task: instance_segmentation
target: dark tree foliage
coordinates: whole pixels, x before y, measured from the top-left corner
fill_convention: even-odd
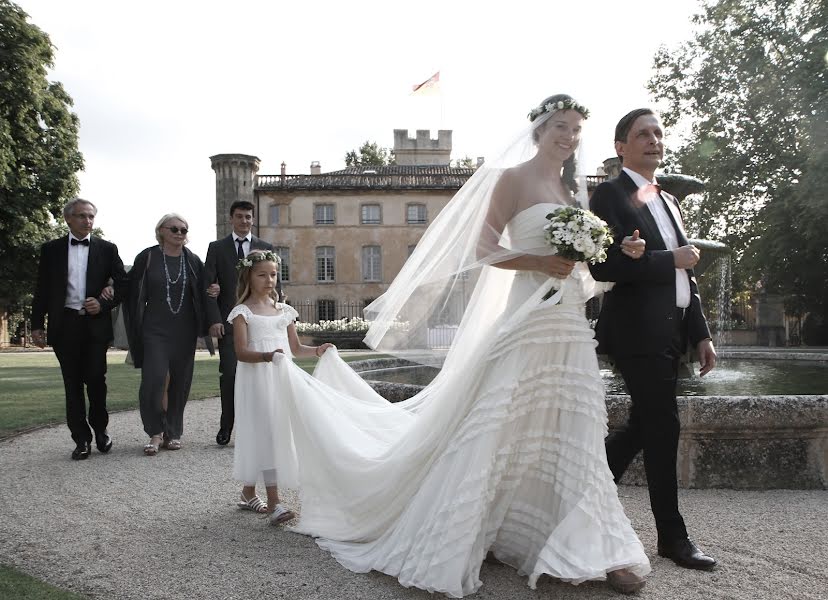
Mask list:
[[[54,235],[56,223],[63,223],[62,207],[78,190],[77,171],[83,168],[83,158],[78,149],[78,118],[71,110],[72,100],[60,84],[47,80],[47,68],[53,64],[53,49],[48,35],[28,21],[28,16],[16,5],[6,0],[0,0],[0,309],[17,304],[32,291],[40,244]]]
[[[694,18],[696,34],[676,49],[661,48],[655,59],[655,74],[649,83],[650,92],[668,107],[661,115],[666,126],[688,132],[685,143],[671,154],[671,162],[685,173],[701,178],[707,185],[705,195],[689,198],[685,208],[693,235],[723,240],[734,249],[737,262],[736,272],[744,285],[757,284],[784,294],[789,311],[799,313],[810,312],[825,316],[828,308],[828,85],[828,4],[823,0],[722,0],[704,3],[701,13]]]
[[[345,158],[346,166],[382,166],[395,164],[393,151],[387,148],[379,147],[377,143],[367,141],[357,150],[353,150],[346,153]]]

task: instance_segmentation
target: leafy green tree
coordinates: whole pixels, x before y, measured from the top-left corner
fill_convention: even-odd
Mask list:
[[[470,156],[467,155],[462,158],[453,161],[453,166],[457,168],[475,168],[475,163]]]
[[[83,168],[83,159],[78,147],[78,118],[71,110],[72,100],[60,83],[47,81],[47,70],[53,63],[53,47],[47,34],[28,21],[28,15],[9,0],[0,0],[0,313],[24,300],[33,287],[40,244],[53,236],[57,223],[63,223],[62,207],[78,190],[77,171]]]
[[[809,311],[828,316],[828,246],[824,229],[828,219],[828,82],[826,66],[828,47],[828,4],[823,0],[722,0],[706,2],[695,19],[695,36],[676,49],[661,48],[655,58],[655,74],[649,82],[649,90],[668,107],[661,114],[664,124],[687,132],[684,144],[676,149],[670,160],[684,172],[707,182],[705,195],[688,198],[688,219],[693,235],[719,239],[731,245],[739,262],[736,272],[745,284],[755,282],[786,295],[788,308],[800,312]]]
[[[357,150],[353,150],[346,153],[345,158],[346,166],[355,166],[359,167],[366,166],[382,166],[395,164],[395,162],[393,150],[387,148],[379,147],[377,143],[367,141]]]

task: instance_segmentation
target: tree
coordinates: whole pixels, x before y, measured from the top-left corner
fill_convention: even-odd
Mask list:
[[[392,149],[379,147],[377,143],[367,141],[357,150],[353,150],[346,153],[345,158],[346,166],[354,166],[358,167],[369,166],[382,166],[395,164],[394,154]]]
[[[704,4],[701,13],[694,18],[698,33],[676,50],[660,49],[655,58],[655,74],[648,84],[651,92],[668,106],[661,115],[666,127],[676,126],[689,132],[684,142],[670,158],[684,172],[706,181],[706,193],[686,206],[693,235],[722,239],[734,249],[742,279],[785,294],[787,308],[828,314],[828,246],[823,228],[828,219],[828,82],[826,72],[828,9],[825,0],[721,0]]]
[[[47,34],[27,21],[28,15],[9,0],[0,1],[0,312],[23,300],[33,289],[40,244],[53,236],[57,223],[63,223],[62,206],[78,189],[77,171],[83,168],[83,159],[78,147],[78,117],[70,110],[72,100],[60,83],[47,81],[47,68],[53,65],[53,47]]]
[[[475,168],[476,166],[473,160],[470,156],[467,155],[462,158],[455,160],[453,166],[457,168]]]

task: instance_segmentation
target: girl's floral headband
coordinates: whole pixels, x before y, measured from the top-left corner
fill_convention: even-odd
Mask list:
[[[265,251],[256,251],[252,252],[245,258],[238,260],[236,266],[236,270],[240,270],[244,268],[248,268],[252,267],[254,263],[266,261],[277,263],[277,267],[281,265],[281,260],[279,256],[272,251],[267,250]]]

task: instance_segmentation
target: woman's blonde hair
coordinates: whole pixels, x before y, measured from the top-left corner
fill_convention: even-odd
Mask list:
[[[254,267],[257,263],[268,262],[273,262],[279,271],[280,263],[279,257],[271,251],[254,250],[249,253],[245,259],[241,259],[237,264],[238,273],[237,288],[237,297],[236,304],[241,304],[251,295],[250,282],[250,275]],[[275,304],[279,300],[278,291],[274,288],[270,293],[271,298]]]
[[[160,231],[170,220],[175,219],[179,220],[184,223],[185,227],[189,230],[189,226],[187,220],[177,213],[168,213],[161,218],[156,225],[155,230],[155,236],[158,243],[162,244],[163,239],[161,235]],[[189,240],[185,234],[185,239],[184,243],[187,244]]]

